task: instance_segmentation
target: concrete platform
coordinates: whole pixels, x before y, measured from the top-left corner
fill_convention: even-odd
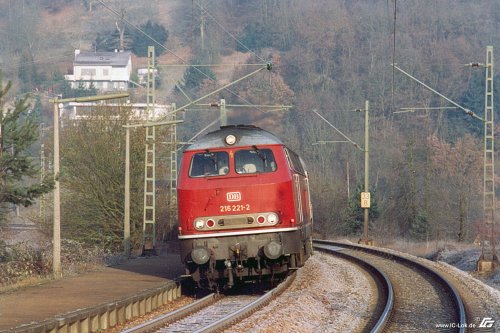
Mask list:
[[[178,253],[165,253],[159,256],[141,257],[129,260],[122,264],[111,267],[106,267],[99,271],[37,285],[23,288],[15,291],[0,294],[0,331],[7,330],[18,326],[51,319],[62,314],[115,301],[124,297],[133,295],[147,289],[161,287],[185,272]]]

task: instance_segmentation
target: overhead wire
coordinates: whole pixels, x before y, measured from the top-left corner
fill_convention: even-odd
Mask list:
[[[245,49],[253,54],[260,60],[264,62],[267,62],[255,52],[249,48],[242,42],[225,28],[224,26],[220,24],[212,14],[198,2],[195,3],[199,6],[200,10],[204,11],[212,20],[213,21],[225,32],[234,40]]]
[[[156,44],[171,54],[183,63],[188,65],[188,62],[171,50],[151,36],[143,30],[125,18],[119,13],[115,10],[107,5],[101,0],[96,0],[105,8],[114,14],[119,17],[127,24],[138,31],[151,40]],[[229,92],[241,100],[251,105],[254,103],[251,103],[247,100],[231,90],[227,88],[225,90]],[[210,80],[214,81],[215,80],[195,66],[193,66],[195,70]],[[264,111],[257,108],[260,111],[264,113]]]
[[[346,135],[336,127],[323,116],[316,110],[314,108],[312,111],[324,121],[331,127],[335,130],[343,137],[351,143],[358,149],[362,151],[364,151],[364,148],[360,147],[357,143],[352,140]]]
[[[184,63],[188,63],[184,59],[171,50],[140,28],[125,18],[119,13],[115,10],[107,5],[101,0],[96,0],[108,10],[119,17],[127,24],[141,33],[163,49],[171,54],[179,60],[183,62]]]
[[[196,5],[199,7],[202,12],[203,13],[207,14],[213,22],[214,22],[226,33],[234,40],[240,45],[254,55],[260,60],[264,62],[266,62],[266,60],[261,57],[255,52],[253,51],[242,42],[236,37],[232,34],[221,24],[218,21],[206,8],[207,7],[203,7],[199,1],[196,1]],[[249,105],[254,105],[254,103],[252,103],[238,95],[232,92],[234,95]],[[257,107],[256,108],[263,113],[267,112]],[[231,90],[227,89],[227,90],[231,92]]]
[[[211,127],[215,125],[220,119],[220,116],[213,121],[207,125],[198,132],[187,141],[188,143],[193,142],[194,138],[195,139],[202,134]],[[177,150],[179,151],[183,147],[179,147]]]

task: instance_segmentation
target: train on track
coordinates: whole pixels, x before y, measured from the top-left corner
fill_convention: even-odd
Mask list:
[[[274,135],[260,128],[249,125],[232,125],[223,127],[204,136],[188,147],[183,153],[177,187],[178,195],[180,253],[188,275],[201,287],[215,289],[232,287],[235,283],[279,278],[302,266],[312,253],[312,234],[313,218],[307,171],[303,160]]]

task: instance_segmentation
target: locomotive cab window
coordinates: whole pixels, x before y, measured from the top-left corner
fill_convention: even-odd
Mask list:
[[[238,150],[234,156],[236,172],[239,174],[246,174],[259,173],[274,172],[277,168],[273,153],[271,149],[260,149],[255,146],[250,149]]]
[[[288,163],[290,164],[290,168],[297,173],[301,174],[306,175],[305,169],[303,163],[301,159],[296,153],[291,150],[287,148],[285,148],[285,152],[287,157]]]
[[[189,176],[192,177],[220,176],[228,174],[229,170],[229,160],[227,152],[207,152],[202,153],[198,153],[193,155],[189,172]]]

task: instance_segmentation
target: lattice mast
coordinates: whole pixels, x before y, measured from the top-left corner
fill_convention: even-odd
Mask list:
[[[177,159],[177,133],[176,126],[175,124],[170,127],[171,134],[170,132],[170,181],[169,204],[169,232],[171,233],[174,226],[177,222],[177,185],[178,175],[177,168],[178,170]],[[175,121],[176,119],[176,112],[175,114],[176,106],[173,102],[172,107],[173,112],[170,120]]]
[[[155,185],[156,171],[155,162],[156,158],[155,153],[155,126],[150,127],[146,127],[145,159],[144,176],[144,195],[143,218],[143,254],[148,253],[154,253],[156,248],[156,196]],[[148,46],[148,62],[147,85],[147,121],[154,120],[155,112],[155,52],[153,46]]]
[[[484,210],[485,230],[483,230],[481,239],[482,247],[481,259],[489,261],[498,261],[495,249],[495,175],[494,150],[494,106],[493,102],[494,98],[493,93],[494,64],[493,59],[493,46],[487,46],[487,51],[485,67],[485,104],[484,127],[484,165],[483,200]],[[487,240],[488,238],[487,233],[490,232],[489,243]]]

